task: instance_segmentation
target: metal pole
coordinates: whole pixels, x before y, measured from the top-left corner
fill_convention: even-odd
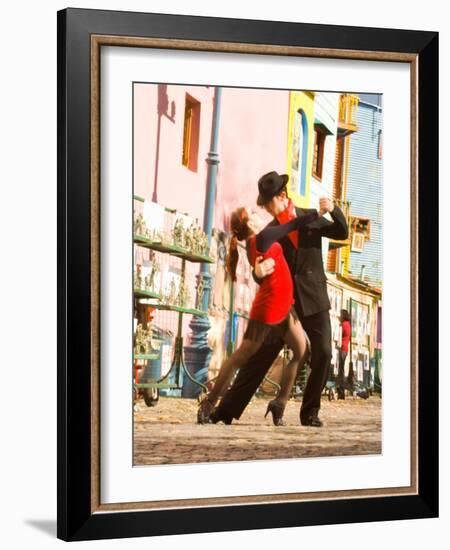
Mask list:
[[[219,161],[218,144],[219,136],[222,87],[215,87],[210,150],[206,159],[207,165],[207,180],[204,213],[203,230],[208,237],[209,246],[211,244],[212,228],[214,217],[214,212],[216,189],[217,173]],[[207,381],[208,370],[212,351],[208,344],[208,332],[211,326],[208,316],[193,316],[189,325],[191,329],[191,345],[185,347],[185,359],[189,370],[196,378],[198,382],[203,383]],[[208,263],[202,263],[197,279],[197,287],[201,280],[203,284],[203,294],[201,307],[202,311],[208,311],[211,291],[211,276]],[[183,389],[183,397],[196,397],[200,391],[200,387],[191,385]]]
[[[230,281],[230,304],[229,308],[230,308],[228,320],[229,326],[228,334],[227,351],[227,355],[228,357],[233,353],[234,349],[234,285],[233,281]]]
[[[205,200],[204,219],[203,231],[208,235],[209,242],[211,238],[215,200],[217,172],[219,162],[218,143],[219,138],[220,116],[222,88],[216,87],[214,101],[210,150],[206,162],[208,163],[207,188]],[[209,269],[208,265],[204,264],[208,271]]]
[[[222,87],[216,87],[215,91],[213,113],[211,133],[211,141],[210,150],[206,159],[208,165],[206,194],[205,199],[203,230],[208,237],[208,242],[211,246],[211,241],[217,181],[217,174],[219,161],[218,142],[219,138],[220,118]],[[200,276],[203,280],[204,290],[203,294],[202,307],[203,311],[208,311],[211,289],[211,279],[209,263],[202,263],[200,271]],[[210,326],[208,317],[201,318],[208,323],[208,331]]]

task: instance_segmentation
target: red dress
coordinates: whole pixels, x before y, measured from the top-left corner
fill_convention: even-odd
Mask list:
[[[255,267],[256,258],[260,256],[264,259],[273,258],[275,262],[273,273],[267,276],[262,280],[255,297],[249,315],[250,319],[258,320],[264,323],[271,324],[277,324],[284,320],[295,302],[293,284],[291,274],[287,263],[285,259],[281,245],[277,242],[273,243],[265,253],[258,251],[256,247],[256,236],[252,236],[249,240],[249,257],[252,267]]]
[[[251,308],[249,321],[243,338],[269,343],[278,342],[289,328],[289,317],[299,320],[292,304],[295,304],[293,282],[289,267],[283,253],[282,247],[276,240],[284,237],[293,231],[315,220],[318,216],[317,212],[301,216],[282,224],[271,224],[265,228],[258,234],[249,238],[247,244],[248,258],[253,268],[255,266],[256,258],[260,256],[264,259],[273,258],[275,263],[273,272],[262,279]]]

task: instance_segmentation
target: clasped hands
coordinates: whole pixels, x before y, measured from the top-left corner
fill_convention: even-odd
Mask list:
[[[275,262],[273,258],[268,258],[264,260],[262,256],[256,257],[254,271],[256,278],[261,279],[271,274],[274,270]],[[334,208],[334,204],[332,200],[325,197],[319,198],[319,216],[322,216],[328,212],[332,212]]]

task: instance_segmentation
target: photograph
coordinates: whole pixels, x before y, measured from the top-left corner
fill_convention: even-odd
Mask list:
[[[133,466],[382,454],[383,173],[383,94],[360,91],[328,91],[172,84],[133,81],[132,86],[133,146],[133,241],[133,348],[132,352],[133,416]]]

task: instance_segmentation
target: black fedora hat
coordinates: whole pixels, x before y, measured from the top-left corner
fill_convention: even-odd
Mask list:
[[[257,200],[257,205],[262,206],[270,201],[274,196],[278,195],[281,191],[286,185],[290,177],[286,174],[279,175],[276,171],[272,171],[266,174],[265,174],[259,179],[258,184],[259,194]]]

